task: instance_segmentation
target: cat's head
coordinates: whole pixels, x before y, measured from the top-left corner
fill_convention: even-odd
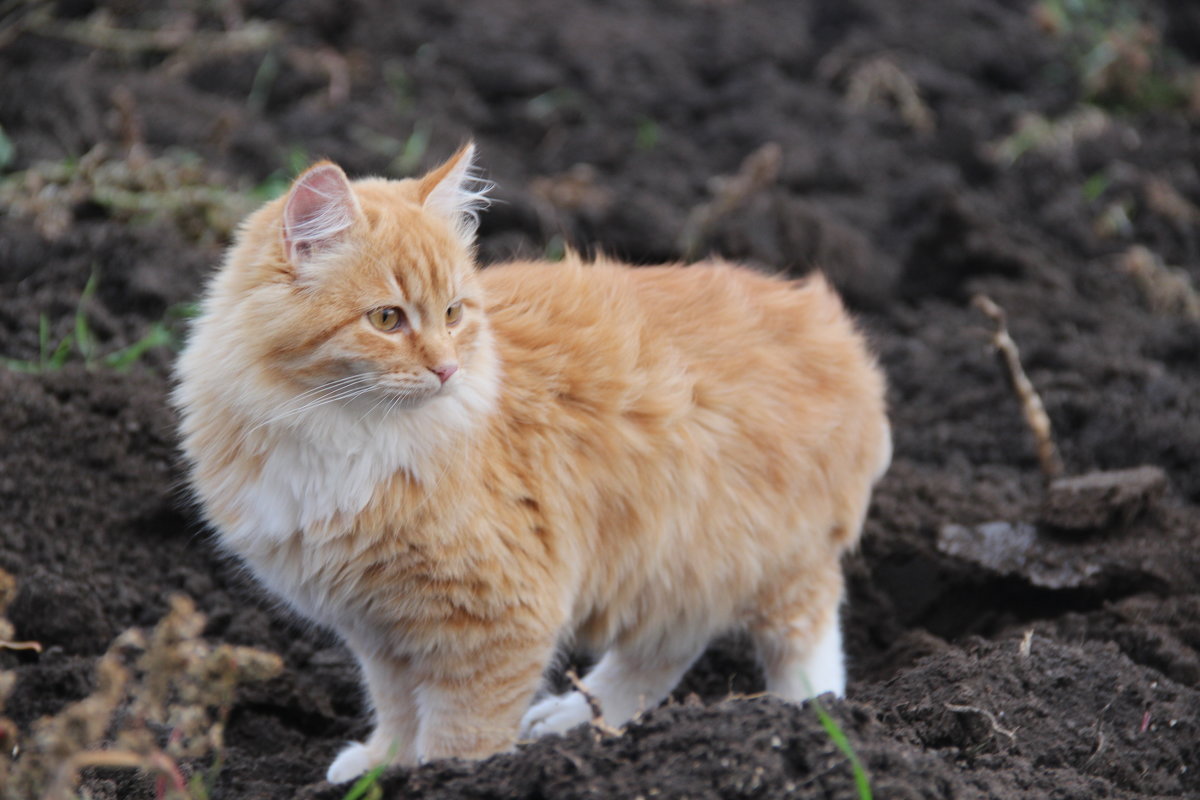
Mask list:
[[[253,345],[254,358],[272,379],[301,390],[346,400],[362,389],[365,401],[391,399],[393,407],[418,407],[439,397],[455,396],[474,371],[490,368],[489,332],[474,257],[475,221],[489,186],[473,174],[474,147],[469,143],[444,164],[420,178],[397,181],[380,179],[350,181],[340,167],[328,162],[318,163],[298,177],[287,194],[248,219],[217,286],[208,312],[214,317],[227,312]]]

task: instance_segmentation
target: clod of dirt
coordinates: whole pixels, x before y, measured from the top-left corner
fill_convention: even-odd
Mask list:
[[[1048,542],[1038,536],[1037,528],[1033,524],[998,521],[970,527],[956,524],[944,525],[938,535],[937,548],[943,553],[970,562],[1001,575],[1023,578],[1034,586],[1051,589],[1072,589],[1084,587],[1093,582],[1102,569],[1100,564],[1091,562],[1069,546]]]
[[[1038,273],[1038,265],[1045,262],[1033,249],[1015,239],[1011,232],[996,221],[996,212],[990,200],[955,188],[939,187],[923,193],[912,200],[927,207],[930,213],[913,240],[909,254],[904,264],[900,284],[903,294],[910,299],[930,295],[958,299],[969,281],[982,275],[998,275],[1013,279]]]
[[[1057,479],[1050,484],[1040,516],[1041,523],[1056,529],[1081,532],[1102,530],[1126,525],[1147,510],[1164,491],[1167,481],[1166,473],[1157,466],[1143,466],[1132,469],[1094,472],[1079,476]]]

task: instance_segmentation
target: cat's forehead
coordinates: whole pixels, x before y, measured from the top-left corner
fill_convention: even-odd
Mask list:
[[[469,252],[445,225],[418,208],[402,207],[385,209],[384,213],[375,215],[367,243],[368,261],[372,265],[375,279],[388,282],[410,301],[442,301],[461,292],[474,269]]]

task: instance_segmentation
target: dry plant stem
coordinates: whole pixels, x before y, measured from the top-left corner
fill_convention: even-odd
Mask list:
[[[1009,334],[1004,310],[985,295],[976,295],[971,303],[996,323],[996,329],[992,339],[993,344],[1005,363],[1013,388],[1019,399],[1026,422],[1035,437],[1038,457],[1042,472],[1048,481],[1058,477],[1063,473],[1063,465],[1053,438],[1050,420],[1045,410],[1043,402],[1023,369],[1017,346]]]
[[[160,751],[144,754],[126,750],[107,750],[79,752],[70,757],[60,766],[54,781],[44,794],[41,800],[57,800],[75,797],[74,790],[78,774],[83,769],[89,767],[134,768],[155,772],[168,778],[174,790],[183,793],[187,793],[187,786],[175,761]]]
[[[776,142],[768,142],[749,154],[743,161],[735,175],[713,179],[713,199],[696,207],[691,211],[678,240],[678,248],[684,255],[685,261],[697,257],[709,231],[718,220],[743,206],[758,193],[776,183],[782,163],[782,148]]]
[[[49,19],[27,24],[26,28],[42,35],[65,40],[92,47],[132,55],[155,51],[174,52],[184,50],[212,54],[232,54],[263,50],[278,40],[278,32],[273,26],[265,23],[251,23],[238,30],[215,32],[182,28],[178,29],[146,30],[120,28],[88,21],[66,22]]]
[[[620,736],[622,731],[609,725],[604,719],[601,707],[598,700],[584,685],[574,670],[567,670],[566,676],[575,688],[586,700],[592,713],[592,725],[605,734],[616,736]]]
[[[1144,246],[1135,244],[1121,256],[1119,261],[1121,270],[1132,277],[1151,308],[1161,313],[1176,314],[1200,322],[1200,295],[1186,270],[1167,266],[1159,256]]]
[[[6,740],[0,751],[0,798],[27,800],[66,800],[80,796],[80,771],[89,767],[139,769],[157,778],[157,796],[163,800],[192,797],[176,760],[201,758],[214,754],[219,764],[224,745],[223,734],[238,683],[272,678],[282,670],[282,661],[274,654],[223,644],[213,646],[200,638],[206,620],[184,596],[172,596],[168,615],[149,634],[136,628],[119,635],[96,666],[98,688],[91,695],[36,723],[31,735],[23,738],[11,723],[0,718],[0,739]],[[15,582],[0,570],[0,611],[15,592]],[[0,706],[15,682],[12,672],[0,673]],[[153,723],[171,730],[166,746],[160,747]],[[10,742],[20,742],[21,756],[18,760],[9,754]]]
[[[1107,742],[1102,730],[1097,726],[1097,738],[1094,751],[1084,764],[1085,767],[1091,764],[1105,749]]]
[[[999,725],[995,716],[992,712],[986,710],[975,706],[961,705],[946,703],[945,708],[950,711],[956,713],[974,713],[983,716],[989,723],[994,731],[1007,737],[1014,743],[1016,742],[1016,731],[1005,729]]]
[[[918,134],[928,135],[936,129],[936,121],[933,112],[921,97],[919,89],[914,79],[910,76],[893,61],[885,56],[879,56],[858,66],[849,78],[846,99],[851,108],[862,109],[872,105],[886,104],[889,100],[894,103],[901,117],[910,128]]]

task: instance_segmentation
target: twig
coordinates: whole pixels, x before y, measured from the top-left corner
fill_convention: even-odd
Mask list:
[[[616,736],[622,735],[623,731],[610,725],[605,721],[599,701],[584,685],[574,670],[567,670],[566,676],[574,687],[586,700],[592,713],[592,725],[605,734]]]
[[[0,639],[0,649],[17,650],[31,650],[40,654],[43,650],[42,645],[36,641],[10,641]]]
[[[849,77],[846,100],[853,109],[863,109],[872,105],[884,104],[890,99],[895,105],[903,121],[917,134],[928,135],[937,127],[933,112],[921,97],[916,81],[887,56],[879,56],[859,65]]]
[[[1085,762],[1083,766],[1088,767],[1101,753],[1105,748],[1107,743],[1099,722],[1097,725],[1097,738],[1095,747],[1093,752]]]
[[[944,706],[948,710],[955,713],[974,713],[983,716],[989,723],[994,731],[1007,737],[1014,743],[1016,742],[1016,734],[1015,730],[1009,730],[1000,726],[994,714],[991,712],[981,708],[973,706],[945,703]]]
[[[782,163],[782,148],[776,142],[768,142],[749,154],[743,161],[735,175],[712,179],[713,199],[694,208],[685,222],[677,244],[685,259],[690,260],[698,254],[710,230],[718,220],[743,206],[758,193],[776,183]]]
[[[976,295],[972,300],[972,304],[996,323],[996,329],[991,342],[1003,359],[1008,371],[1011,383],[1020,401],[1025,419],[1036,440],[1038,457],[1042,472],[1048,481],[1062,475],[1063,465],[1053,438],[1050,420],[1040,397],[1022,367],[1017,346],[1009,334],[1004,310],[985,295]]]
[[[271,24],[254,21],[237,30],[217,32],[184,28],[149,30],[121,28],[95,21],[67,22],[49,19],[36,21],[26,27],[37,34],[126,55],[138,55],[148,52],[169,52],[185,51],[228,55],[265,49],[279,39],[278,29]]]
[[[587,772],[586,766],[583,761],[573,754],[567,751],[557,747],[553,747],[552,751],[560,755],[574,766],[579,774],[583,774]]]

